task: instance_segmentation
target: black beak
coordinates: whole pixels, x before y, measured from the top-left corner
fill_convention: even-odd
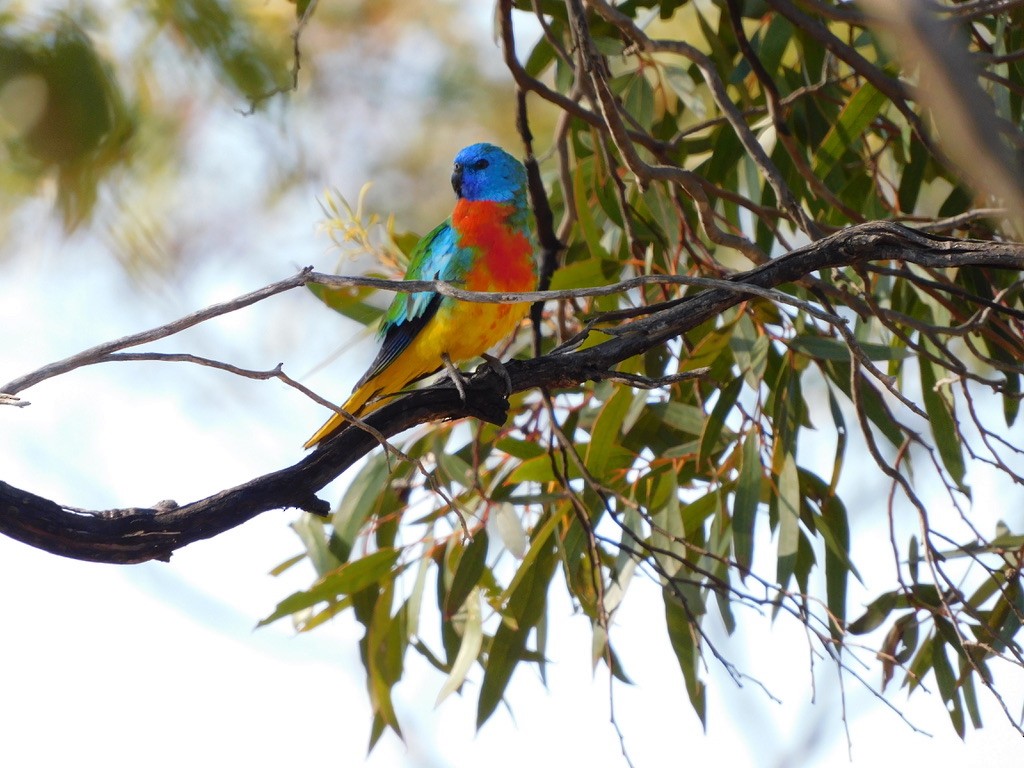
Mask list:
[[[451,178],[452,187],[458,197],[462,196],[463,169],[461,164],[456,163]]]

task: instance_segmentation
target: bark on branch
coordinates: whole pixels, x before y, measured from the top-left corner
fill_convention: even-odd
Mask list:
[[[341,430],[296,464],[183,506],[167,502],[150,507],[90,512],[66,506],[0,482],[0,533],[52,553],[85,560],[112,563],[134,563],[154,559],[167,560],[175,550],[197,540],[213,537],[270,509],[295,508],[326,516],[331,505],[317,496],[321,489],[379,443],[369,431],[353,426]],[[971,266],[1024,270],[1024,244],[953,239],[924,233],[891,222],[870,222],[841,231],[732,278],[734,284],[765,289],[791,283],[822,270],[874,262],[895,261],[937,268]],[[506,367],[515,393],[538,387],[553,389],[614,377],[617,364],[676,337],[749,298],[749,292],[720,286],[667,302],[646,315],[616,328],[612,339],[583,350],[565,349],[537,358],[511,361]],[[472,417],[499,424],[506,420],[505,380],[486,365],[468,381],[466,404],[461,401],[455,388],[447,382],[406,395],[369,416],[365,422],[386,437],[431,421]],[[247,295],[256,301],[280,291],[265,290]],[[188,317],[206,316],[207,310]]]

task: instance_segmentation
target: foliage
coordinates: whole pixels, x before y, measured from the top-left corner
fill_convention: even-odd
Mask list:
[[[882,694],[889,685],[937,691],[958,734],[980,725],[979,687],[1011,713],[994,667],[1017,669],[1024,660],[1017,638],[1024,615],[1020,570],[1024,534],[997,514],[981,528],[971,507],[974,478],[984,469],[1020,486],[1019,418],[1023,311],[1019,272],[991,267],[936,269],[894,260],[820,272],[767,297],[751,297],[687,333],[630,360],[602,382],[514,395],[507,424],[433,424],[404,436],[401,460],[382,450],[362,464],[329,521],[305,515],[294,526],[304,550],[276,571],[307,561],[317,574],[309,588],[286,597],[264,623],[288,617],[304,632],[348,612],[366,629],[360,647],[373,714],[371,746],[389,729],[402,733],[392,698],[411,651],[439,670],[439,699],[475,685],[478,725],[493,715],[522,664],[544,669],[548,654],[548,596],[557,581],[592,624],[594,662],[627,683],[629,662],[615,652],[614,614],[643,579],[656,585],[665,611],[650,620],[665,628],[693,711],[705,719],[708,657],[724,658],[708,637],[711,622],[733,633],[737,609],[747,607],[807,626],[812,651]],[[1017,203],[1024,77],[1021,66],[1022,4],[951,3],[931,9],[914,35],[891,47],[900,14],[870,22],[857,5],[815,0],[586,0],[500,0],[497,34],[522,104],[520,134],[528,156],[540,158],[555,227],[537,217],[541,244],[560,240],[565,249],[542,248],[542,278],[554,289],[576,289],[643,276],[725,279],[853,224],[885,218],[935,233],[1002,243],[1021,232]],[[3,172],[4,189],[59,180],[61,208],[68,226],[87,218],[105,174],[131,160],[128,147],[145,127],[144,87],[128,97],[80,21],[65,20],[43,32],[12,28],[5,22],[0,42],[0,112],[6,151],[19,162]],[[147,5],[145,23],[216,69],[218,82],[256,109],[290,86],[280,46],[266,45],[243,3],[162,0]],[[536,327],[525,327],[507,351],[522,356],[614,336],[620,326],[703,289],[681,281],[547,303]],[[400,266],[414,239],[374,216],[327,198],[335,234]],[[851,538],[859,514],[889,521],[889,541],[877,542],[896,578],[858,610],[850,596],[866,566]],[[368,325],[380,314],[367,290],[317,293],[333,309]],[[299,1],[290,10],[301,30],[325,22],[327,9]],[[516,18],[540,30],[529,48],[516,48]],[[943,84],[928,84],[923,63],[952,73]],[[401,14],[406,7],[365,4],[358,12]],[[535,150],[527,123],[551,127]],[[877,657],[877,685],[856,671]],[[61,99],[41,110],[39,82]],[[81,127],[65,136],[58,106]],[[32,98],[34,120],[10,119]],[[959,104],[972,108],[952,122],[942,118]]]
[[[92,215],[103,181],[119,168],[139,162],[137,148],[133,146],[145,124],[164,119],[145,95],[156,83],[148,83],[134,95],[125,88],[126,63],[115,61],[93,35],[98,21],[82,12],[80,19],[69,15],[33,18],[27,13],[0,19],[0,136],[14,164],[3,186],[24,193],[56,176],[59,206],[67,229],[75,228]],[[234,0],[169,0],[150,4],[136,22],[144,21],[150,40],[162,34],[175,41],[186,54],[207,56],[230,89],[253,98],[284,84],[285,73],[283,52],[273,50],[253,28],[252,17]],[[139,60],[148,64],[148,55]]]
[[[385,156],[391,182],[378,178],[377,193],[415,190],[424,174],[424,146],[460,140],[450,132],[453,121],[469,134],[483,131],[507,141],[515,132],[495,107],[500,89],[493,70],[479,65],[482,45],[452,19],[458,10],[425,0],[395,0],[315,4],[315,27],[298,28],[297,5],[283,0],[157,0],[145,3],[123,2],[29,3],[14,1],[0,11],[0,185],[0,259],[23,250],[24,215],[35,216],[45,225],[45,205],[55,200],[63,229],[72,237],[98,236],[105,247],[93,250],[99,259],[114,254],[133,277],[155,282],[159,277],[184,275],[191,266],[212,259],[234,260],[230,245],[239,219],[259,208],[280,219],[320,191],[325,170],[348,166],[354,174],[379,176],[372,164]],[[241,160],[221,155],[235,180],[254,179],[232,195],[211,194],[214,200],[202,206],[188,205],[211,184],[206,154],[211,143],[230,142],[232,136],[247,137],[253,146]],[[381,114],[380,84],[410,89],[398,114]],[[396,52],[418,43],[424,55],[412,79]],[[375,152],[354,153],[351,149],[372,135]],[[394,211],[406,217],[413,208],[410,194]],[[447,203],[439,198],[437,207],[421,211],[428,220],[437,216]],[[418,124],[417,136],[398,135],[405,122]],[[293,35],[302,31],[300,60],[296,59]],[[294,87],[301,63],[302,88]]]
[[[117,162],[133,132],[132,123],[123,96],[89,38],[78,25],[65,17],[51,33],[14,37],[0,34],[0,115],[3,119],[3,135],[11,162],[9,175],[29,179],[55,171],[59,180],[58,200],[66,225],[71,227],[87,215],[95,202],[97,178]]]
[[[972,470],[985,463],[1016,484],[1021,453],[1008,434],[1019,418],[1023,310],[1018,272],[990,269],[934,270],[893,262],[832,271],[787,287],[782,304],[754,298],[620,368],[634,378],[516,396],[507,425],[439,424],[413,432],[402,445],[414,464],[375,455],[363,465],[327,526],[309,517],[295,526],[319,577],[309,589],[286,598],[267,621],[289,615],[304,632],[349,609],[366,629],[362,647],[374,717],[373,744],[388,727],[401,732],[391,698],[410,649],[446,674],[439,698],[476,681],[479,725],[491,716],[521,663],[545,667],[546,595],[558,579],[593,625],[595,661],[625,682],[629,663],[614,652],[611,620],[639,574],[658,583],[667,630],[692,707],[705,718],[704,657],[713,652],[705,627],[715,620],[732,633],[736,607],[747,604],[806,624],[813,646],[846,673],[877,650],[882,691],[895,679],[913,691],[932,678],[958,733],[979,722],[978,687],[1002,699],[991,668],[996,660],[1023,661],[1016,637],[1024,614],[1020,576],[1021,536],[1000,522],[996,530],[978,530],[969,512]],[[721,278],[851,224],[882,218],[908,222],[929,231],[999,240],[1018,226],[1000,210],[985,209],[987,188],[969,189],[940,120],[912,95],[913,65],[891,58],[861,13],[847,4],[758,1],[579,3],[500,3],[499,27],[517,84],[533,107],[560,111],[545,170],[559,236],[567,245],[550,287],[575,289],[649,274]],[[966,3],[939,10],[936,21],[962,44],[946,60],[969,74],[965,88],[982,88],[1001,142],[1019,147],[1024,74],[1019,65],[1021,7],[990,15]],[[545,352],[587,328],[589,336],[695,289],[651,285],[627,293],[548,304],[539,331]],[[889,545],[897,582],[858,615],[847,594],[860,573],[851,556],[851,502],[867,477],[875,497],[868,515],[893,519]],[[526,53],[511,51],[514,15],[535,13],[544,32]],[[706,375],[652,392],[630,384],[704,368]],[[359,318],[364,294],[333,307]],[[526,355],[530,328],[512,348]]]

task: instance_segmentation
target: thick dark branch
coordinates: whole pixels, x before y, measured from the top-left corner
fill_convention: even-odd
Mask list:
[[[272,509],[296,508],[327,516],[331,506],[315,494],[379,443],[368,431],[353,427],[339,431],[327,443],[292,466],[252,480],[193,503],[179,506],[171,502],[160,502],[152,507],[87,511],[61,505],[0,481],[0,532],[45,551],[78,559],[112,563],[135,563],[155,559],[168,561],[173,551],[192,542],[215,536]],[[398,400],[364,420],[388,437],[418,424],[455,417],[470,416],[497,423],[505,421],[507,403],[502,395],[496,395],[504,385],[488,377],[485,385],[474,376],[468,390],[470,406],[463,406],[453,386],[433,388]]]
[[[326,515],[331,505],[317,497],[317,493],[378,443],[366,430],[350,427],[339,431],[319,448],[294,465],[181,507],[165,502],[152,508],[89,512],[69,508],[0,482],[0,532],[46,551],[81,559],[114,563],[129,563],[169,558],[173,551],[194,541],[212,537],[269,510],[292,507]],[[886,222],[873,222],[846,229],[733,278],[733,282],[767,289],[797,281],[817,271],[872,262],[896,261],[937,268],[971,266],[1024,270],[1024,244],[943,238]],[[619,363],[682,334],[749,297],[747,293],[722,287],[705,290],[666,305],[663,309],[620,327],[612,339],[583,350],[558,352],[528,360],[516,360],[506,364],[513,391],[576,386],[585,381],[606,379]],[[505,381],[487,365],[468,380],[467,403],[462,403],[453,385],[446,383],[406,395],[369,416],[365,421],[386,437],[431,421],[470,417],[501,424],[506,418]]]

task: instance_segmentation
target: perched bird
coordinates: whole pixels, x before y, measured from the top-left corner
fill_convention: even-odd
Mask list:
[[[462,149],[456,156],[451,180],[457,199],[452,216],[419,241],[412,252],[405,280],[445,280],[471,291],[519,292],[536,288],[536,274],[528,220],[525,167],[498,146],[480,142]],[[454,374],[453,364],[479,356],[511,334],[527,312],[528,304],[467,303],[431,292],[395,295],[377,335],[383,344],[376,358],[341,409],[362,417],[389,402],[388,396],[444,367]],[[322,441],[346,421],[336,413],[304,444],[307,449]]]

